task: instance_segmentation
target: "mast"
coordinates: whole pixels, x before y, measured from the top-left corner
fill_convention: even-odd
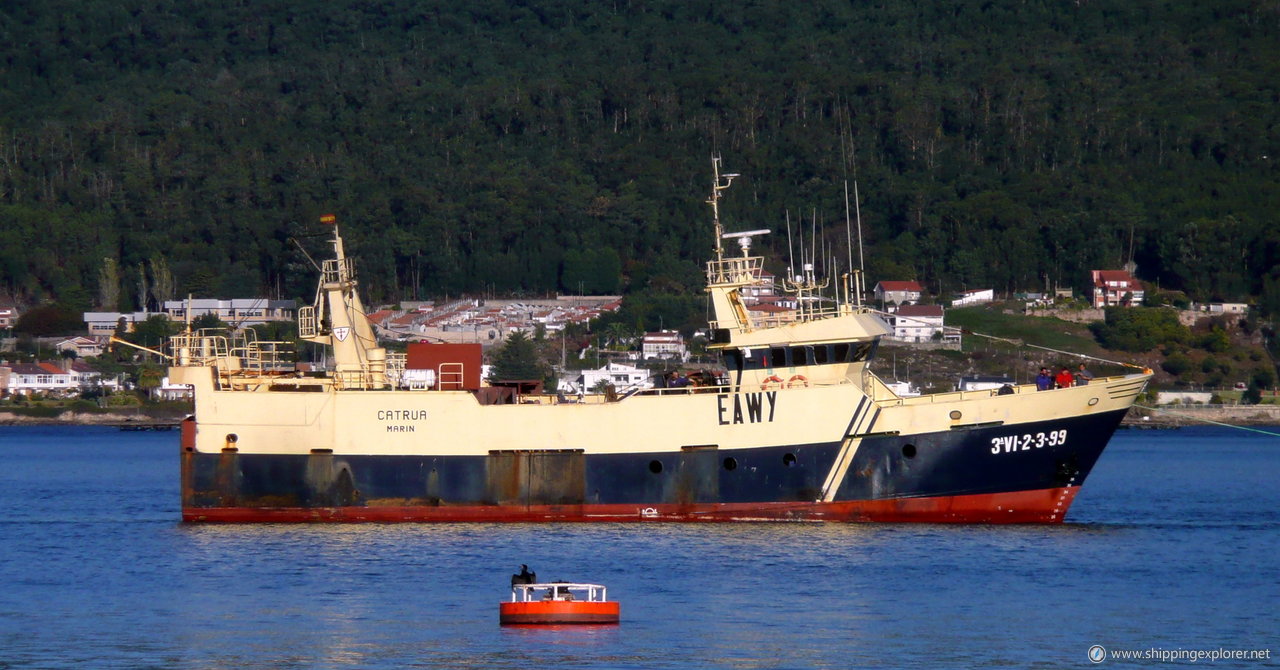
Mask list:
[[[713,170],[713,182],[711,196],[706,202],[712,206],[713,212],[715,243],[715,253],[717,261],[723,260],[723,249],[722,245],[723,227],[718,210],[718,201],[722,197],[721,192],[729,187],[733,180],[740,174],[734,173],[719,174],[721,156],[712,156]]]
[[[353,259],[347,257],[335,216],[327,215],[321,218],[322,223],[333,226],[333,239],[334,259],[324,260],[315,305],[299,309],[299,335],[302,339],[330,346],[334,357],[336,381],[341,388],[383,388],[386,384],[385,369],[386,351],[377,346],[376,338],[358,294]]]

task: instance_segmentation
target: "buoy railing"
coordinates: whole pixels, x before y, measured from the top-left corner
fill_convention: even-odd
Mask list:
[[[572,591],[586,592],[587,596],[586,600],[593,602],[602,602],[607,600],[607,590],[605,586],[597,584],[557,582],[552,583],[518,584],[512,586],[511,602],[533,602],[537,600],[543,600],[564,599],[573,596]],[[546,591],[542,598],[534,598],[536,592]]]

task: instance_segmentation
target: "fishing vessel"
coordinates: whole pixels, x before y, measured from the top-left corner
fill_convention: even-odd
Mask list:
[[[493,386],[479,379],[480,352],[455,345],[416,344],[405,354],[390,354],[379,345],[358,293],[355,267],[331,216],[333,258],[323,261],[314,304],[298,310],[300,339],[327,346],[334,364],[322,374],[298,372],[284,363],[284,345],[216,331],[188,331],[171,338],[171,380],[193,388],[195,409],[181,431],[181,516],[188,522],[451,522],[581,521],[620,522],[769,521],[1060,523],[1120,421],[1150,378],[1149,371],[1098,378],[1084,386],[1037,392],[1035,385],[902,397],[867,367],[889,329],[873,311],[861,305],[858,275],[843,279],[844,298],[825,303],[812,299],[821,286],[810,270],[786,282],[801,308],[787,317],[751,315],[743,291],[757,282],[765,259],[750,252],[751,239],[768,231],[724,232],[719,201],[737,175],[721,174],[715,159],[711,196],[714,255],[704,268],[712,311],[709,349],[720,356],[726,373],[701,385],[565,399],[518,385]],[[725,251],[729,239],[740,244],[741,253]]]

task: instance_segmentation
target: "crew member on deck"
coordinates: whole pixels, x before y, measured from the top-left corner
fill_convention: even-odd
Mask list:
[[[1051,376],[1047,367],[1042,367],[1036,378],[1037,391],[1044,391],[1053,389],[1054,381],[1052,376]]]
[[[1070,388],[1075,380],[1068,367],[1063,366],[1057,376],[1055,380],[1057,388]]]

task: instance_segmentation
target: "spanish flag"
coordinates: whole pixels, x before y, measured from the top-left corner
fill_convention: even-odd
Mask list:
[[[320,216],[320,222],[323,224],[336,224],[336,216],[332,214],[328,214]]]

